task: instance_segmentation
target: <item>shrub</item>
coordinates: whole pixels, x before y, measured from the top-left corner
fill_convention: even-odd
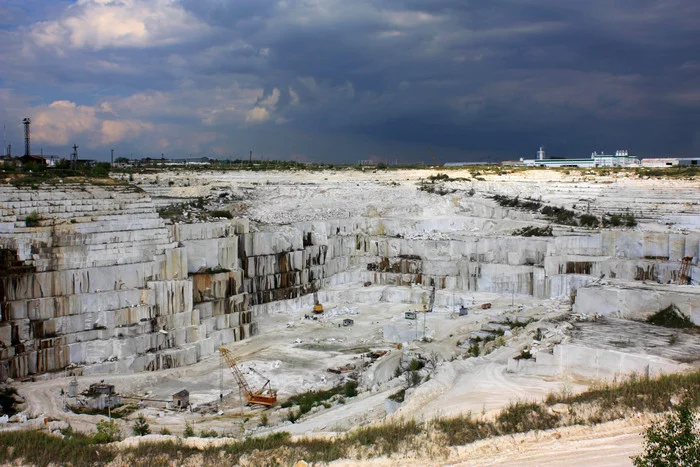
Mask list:
[[[584,214],[580,216],[579,222],[580,226],[585,227],[594,228],[598,226],[599,224],[599,219],[594,215],[586,214]]]
[[[623,217],[623,219],[625,226],[629,227],[633,227],[637,225],[636,219],[632,213],[626,213]]]
[[[298,410],[290,409],[287,414],[287,420],[293,423],[294,423],[300,418],[302,414],[301,410]]]
[[[421,380],[420,375],[418,371],[410,371],[409,374],[409,383],[411,386],[415,386],[419,384],[420,384]]]
[[[268,425],[269,423],[269,418],[267,413],[262,413],[260,417],[260,426],[263,427]]]
[[[38,212],[35,211],[31,213],[25,218],[25,225],[28,227],[35,227],[39,226],[39,221],[40,223],[41,218]]]
[[[183,436],[184,438],[193,437],[195,434],[193,426],[188,422],[186,420],[185,424],[185,428],[183,432]]]
[[[357,383],[352,381],[342,385],[337,386],[328,390],[309,391],[304,393],[297,394],[291,397],[281,404],[281,408],[289,408],[298,405],[300,414],[295,418],[301,417],[299,416],[310,411],[315,406],[319,405],[337,395],[343,394],[347,397],[354,397],[357,393]]]
[[[621,216],[616,214],[612,214],[607,213],[607,214],[603,216],[603,222],[604,226],[608,226],[617,227],[623,225],[623,220]]]
[[[409,366],[409,371],[417,371],[423,368],[425,364],[424,363],[424,362],[418,359],[413,358],[410,363]]]
[[[405,389],[402,389],[387,398],[391,400],[399,403],[404,402],[405,398]]]
[[[542,430],[553,428],[557,425],[560,418],[556,415],[548,413],[544,405],[531,402],[523,402],[519,401],[510,404],[498,414],[496,419],[498,430],[501,434],[507,434],[525,432],[535,429]]]
[[[149,425],[146,420],[143,414],[140,414],[132,427],[132,431],[135,436],[142,436],[146,435],[151,434],[151,430]]]
[[[203,430],[201,431],[199,436],[202,438],[214,438],[218,437],[218,432],[212,429],[213,430]]]
[[[358,383],[355,381],[348,381],[344,386],[344,393],[345,397],[353,397],[358,395],[357,389]]]
[[[700,436],[695,427],[695,416],[689,403],[685,402],[676,407],[674,411],[659,421],[655,422],[646,430],[643,454],[632,457],[633,462],[636,467],[700,467]]]
[[[646,321],[651,324],[664,327],[680,329],[681,328],[692,328],[696,327],[690,318],[686,316],[673,304],[672,304],[665,308],[648,317]]]
[[[233,218],[233,216],[229,211],[225,210],[216,210],[211,212],[212,217],[217,217],[231,219]]]
[[[159,434],[164,435],[170,435],[172,434],[170,430],[168,428],[164,427],[159,431]]]
[[[446,181],[450,179],[449,175],[445,173],[446,174],[440,173],[435,174],[437,175],[431,175],[427,178],[432,182],[439,181]]]
[[[433,421],[434,425],[447,436],[447,444],[452,446],[468,444],[478,440],[487,438],[496,434],[493,424],[485,421],[474,420],[470,412],[465,415],[461,415],[451,418],[438,418]]]
[[[551,218],[556,222],[560,224],[571,225],[576,225],[576,215],[574,211],[568,210],[562,207],[546,206],[540,210],[542,214]]]
[[[93,436],[93,441],[98,444],[114,442],[120,439],[121,435],[119,427],[114,420],[103,420],[97,424],[97,432]]]
[[[531,226],[527,226],[520,229],[515,230],[513,233],[514,236],[533,237],[539,237],[552,236],[552,226],[540,227]]]
[[[478,357],[480,354],[479,342],[473,342],[470,346],[469,351],[469,355],[472,357]]]

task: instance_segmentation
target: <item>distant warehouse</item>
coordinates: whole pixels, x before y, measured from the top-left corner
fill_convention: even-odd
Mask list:
[[[679,167],[690,166],[700,166],[700,158],[646,158],[641,160],[641,165],[644,167],[654,168],[669,167]]]

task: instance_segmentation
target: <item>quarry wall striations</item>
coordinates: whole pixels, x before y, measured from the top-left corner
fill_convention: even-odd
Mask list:
[[[438,220],[358,218],[299,223],[291,226],[252,227],[247,220],[167,225],[160,219],[149,196],[128,186],[67,185],[42,187],[36,190],[0,186],[0,380],[41,376],[70,368],[83,373],[129,373],[188,365],[216,352],[219,346],[255,335],[259,317],[284,307],[312,306],[311,293],[320,289],[321,301],[357,300],[420,302],[424,292],[383,291],[372,288],[362,295],[347,296],[327,288],[335,285],[371,282],[378,285],[420,285],[468,291],[526,294],[542,298],[571,295],[582,286],[593,284],[603,276],[616,280],[666,282],[676,279],[680,257],[695,257],[689,272],[695,281],[700,280],[697,262],[700,233],[679,234],[609,231],[590,233],[560,233],[553,237],[480,236],[472,227],[487,222],[481,218]],[[683,311],[697,314],[692,297],[678,304]],[[580,294],[575,304],[592,313],[594,299],[582,302]],[[624,306],[606,305],[602,312],[625,314]],[[434,237],[431,232],[445,230],[450,234]]]

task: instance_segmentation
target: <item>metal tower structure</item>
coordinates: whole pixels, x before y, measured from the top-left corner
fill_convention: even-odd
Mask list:
[[[30,146],[30,127],[31,121],[29,117],[23,119],[23,123],[25,128],[24,133],[25,131],[25,156],[27,156],[31,155]]]
[[[75,143],[73,147],[72,162],[73,170],[77,170],[78,154],[78,150],[77,152],[79,145],[78,147]]]

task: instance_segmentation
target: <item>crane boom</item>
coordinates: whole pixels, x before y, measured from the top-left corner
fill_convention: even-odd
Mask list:
[[[229,350],[224,347],[220,347],[219,351],[229,366],[236,380],[241,392],[249,404],[259,404],[267,406],[273,405],[277,400],[277,396],[276,391],[271,388],[269,378],[261,388],[255,391],[251,390],[249,385],[239,367],[236,359]]]

